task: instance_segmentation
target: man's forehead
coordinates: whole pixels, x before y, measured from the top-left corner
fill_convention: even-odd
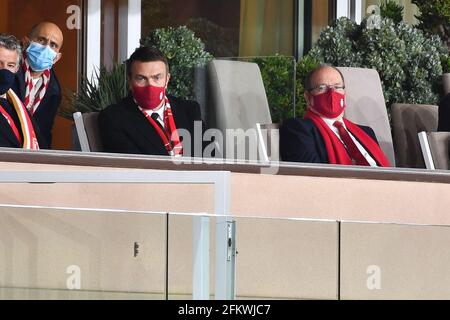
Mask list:
[[[10,50],[3,47],[0,47],[0,60],[3,61],[13,62],[16,63],[18,55],[16,50]],[[9,60],[11,61],[8,61]]]
[[[143,62],[139,61],[135,61],[133,64],[132,69],[135,73],[153,75],[162,74],[166,74],[166,66],[164,62],[160,61]]]
[[[56,26],[50,25],[42,25],[44,26],[40,26],[35,32],[34,31],[33,38],[43,37],[50,40],[57,41],[58,43],[62,43],[63,37],[61,30]]]
[[[335,69],[330,67],[326,67],[321,69],[314,73],[312,79],[313,81],[330,80],[335,80],[341,82],[342,80],[340,73]]]

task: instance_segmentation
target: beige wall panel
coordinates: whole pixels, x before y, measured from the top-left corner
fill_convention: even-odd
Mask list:
[[[450,225],[450,216],[447,211],[450,206],[450,184],[409,181],[398,181],[317,177],[231,173],[231,212],[237,216],[297,218],[417,224]],[[0,203],[45,205],[96,208],[110,208],[130,210],[143,210],[193,213],[202,212],[213,212],[213,186],[127,185],[123,186],[103,185],[78,185],[50,186],[34,185],[23,186],[0,185]],[[9,163],[0,163],[0,170],[48,170],[65,171],[94,170],[90,167],[59,166]],[[177,202],[171,201],[173,193],[177,194]],[[23,192],[27,194],[27,200],[22,197]],[[157,193],[157,197],[151,196]]]
[[[75,265],[81,268],[81,289],[91,291],[115,291],[158,294],[163,297],[165,281],[165,217],[157,215],[143,215],[128,213],[121,214],[33,209],[20,209],[0,208],[0,287],[62,289],[67,289],[67,279],[72,275],[67,273],[67,267]],[[134,256],[134,242],[139,243],[139,255]]]
[[[214,208],[214,189],[212,185],[198,185],[140,184],[99,184],[89,183],[67,184],[63,183],[53,184],[0,184],[0,204],[38,206],[62,208],[83,208],[138,211],[165,212],[184,212],[188,213],[207,212],[212,213]],[[176,201],[173,200],[176,193]]]
[[[237,260],[236,275],[237,295],[243,297],[260,298],[313,299],[337,299],[337,289],[338,233],[338,224],[334,222],[322,222],[268,219],[247,219],[237,218]]]
[[[93,291],[71,290],[72,291],[64,290],[36,289],[10,288],[0,288],[0,300],[160,300],[163,296],[160,294],[154,294],[118,292],[108,292]]]
[[[266,219],[256,219],[236,218],[237,230],[237,246],[238,254],[236,260],[236,295],[238,299],[252,298],[299,299],[337,299],[337,271],[338,231],[336,222],[324,222]],[[192,289],[192,218],[183,216],[171,216],[169,226],[169,295],[171,299],[191,299]],[[212,218],[210,224],[210,294],[214,298],[215,276],[215,219]]]
[[[450,299],[450,252],[447,247],[450,242],[450,227],[444,227],[347,223],[342,223],[341,234],[341,299]]]
[[[450,215],[448,214],[450,206],[450,184],[360,179],[332,178],[296,176],[282,176],[233,173],[231,186],[232,194],[231,211],[238,216],[249,216],[291,218],[302,218],[375,222],[450,225]]]

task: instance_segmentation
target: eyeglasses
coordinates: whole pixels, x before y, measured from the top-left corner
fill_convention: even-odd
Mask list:
[[[339,92],[343,92],[345,89],[345,85],[334,85],[320,84],[320,85],[313,87],[308,91],[314,91],[320,93],[322,93],[332,89]]]

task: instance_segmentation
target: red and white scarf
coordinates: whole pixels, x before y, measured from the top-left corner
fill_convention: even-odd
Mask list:
[[[12,104],[18,116],[20,122],[23,138],[22,137],[11,116],[0,106],[0,113],[5,117],[11,128],[19,143],[23,149],[27,149],[38,150],[39,146],[37,138],[35,133],[34,128],[27,110],[20,99],[18,97],[13,90],[9,89],[7,93],[7,97],[8,101]]]
[[[171,107],[169,100],[166,95],[165,99],[164,114],[164,126],[165,130],[163,130],[147,112],[143,108],[139,107],[144,115],[154,128],[162,140],[165,147],[169,155],[172,156],[178,157],[183,155],[183,149],[173,115]]]
[[[331,164],[336,164],[351,165],[353,164],[352,160],[343,144],[321,117],[310,111],[306,111],[304,118],[309,119],[313,122],[323,138],[328,156],[328,162]],[[362,145],[370,154],[376,162],[379,167],[390,167],[391,165],[378,144],[363,130],[358,126],[347,119],[343,118],[346,127],[349,131]]]
[[[41,87],[37,90],[35,98],[32,105],[31,102],[31,93],[34,87],[33,83],[33,79],[31,74],[32,70],[27,61],[26,52],[24,52],[23,57],[23,67],[25,75],[25,79],[26,89],[24,103],[25,106],[29,111],[33,115],[39,106],[45,95],[49,85],[50,79],[51,74],[49,69],[45,70],[42,75],[43,81]]]

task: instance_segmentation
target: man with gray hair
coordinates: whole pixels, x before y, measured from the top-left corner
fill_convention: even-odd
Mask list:
[[[344,117],[344,111],[346,107],[345,86],[344,78],[339,69],[329,65],[321,65],[309,74],[305,82],[305,98],[307,105],[307,110],[303,119],[295,118],[285,121],[280,130],[280,152],[282,161],[323,163],[347,165],[356,165],[378,167],[387,167],[391,165],[378,144],[374,131],[369,127],[355,124]]]
[[[17,39],[11,35],[0,33],[0,127],[0,147],[8,147],[30,149],[37,149],[47,147],[39,132],[37,126],[22,102],[11,88],[13,87],[16,73],[19,69],[22,55],[21,50],[21,46]]]

